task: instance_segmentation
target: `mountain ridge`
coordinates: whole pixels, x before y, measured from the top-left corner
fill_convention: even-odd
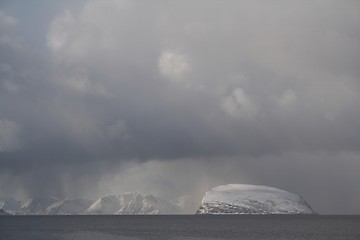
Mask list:
[[[0,210],[15,215],[123,215],[146,214],[183,214],[183,209],[172,202],[150,195],[146,195],[135,192],[128,192],[117,195],[110,195],[101,197],[94,201],[80,198],[67,199],[59,199],[51,197],[40,197],[30,198],[21,202],[11,198],[0,198]]]

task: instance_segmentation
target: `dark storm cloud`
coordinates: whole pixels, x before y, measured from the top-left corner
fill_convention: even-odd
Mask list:
[[[67,10],[54,18],[44,36],[47,40],[46,51],[35,51],[24,39],[19,40],[14,33],[20,22],[3,11],[0,15],[0,124],[1,194],[48,195],[66,196],[80,194],[95,196],[109,192],[141,190],[153,191],[170,198],[177,195],[196,194],[211,186],[232,181],[273,185],[299,193],[319,206],[326,196],[336,199],[320,210],[324,212],[359,211],[356,207],[358,197],[346,205],[336,206],[343,199],[327,185],[351,186],[360,179],[354,174],[347,174],[360,165],[355,159],[360,156],[360,84],[359,80],[360,46],[360,7],[358,2],[314,1],[294,2],[212,1],[183,2],[89,1],[79,10]],[[343,195],[360,196],[360,192],[350,187],[341,189]],[[141,181],[127,181],[135,171]],[[291,178],[294,169],[303,169],[296,179]],[[190,183],[181,179],[188,172],[187,179],[196,184],[191,188],[187,187]],[[327,194],[318,195],[319,187]],[[174,166],[183,171],[173,170]]]

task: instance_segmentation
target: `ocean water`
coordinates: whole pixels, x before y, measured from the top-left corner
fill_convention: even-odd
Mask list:
[[[218,240],[222,239],[291,240],[302,240],[311,239],[318,240],[327,239],[339,240],[343,239],[350,240],[360,240],[360,216],[236,216],[229,216],[190,215],[186,216],[0,216],[0,240],[48,240],[52,239],[67,240],[83,240],[88,239],[95,240],[136,240],[140,239],[173,240],[198,240],[203,239]]]

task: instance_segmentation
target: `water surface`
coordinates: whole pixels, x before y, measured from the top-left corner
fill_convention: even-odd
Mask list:
[[[0,216],[0,240],[11,240],[46,240],[52,239],[67,240],[83,240],[87,239],[112,240],[135,240],[142,239],[173,240],[182,239],[186,240],[215,239],[286,240],[297,240],[312,239],[316,240],[329,239],[339,240],[343,239],[350,240],[360,240],[360,216],[220,216],[196,215],[194,216]]]

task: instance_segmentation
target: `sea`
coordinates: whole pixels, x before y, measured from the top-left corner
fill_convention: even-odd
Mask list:
[[[360,216],[334,216],[312,215],[267,215],[263,216],[255,215],[195,215],[129,216],[113,216],[0,216],[0,240],[49,240],[53,239],[60,240],[138,240],[142,239],[157,240],[198,240],[203,239],[218,240],[222,239],[267,240],[330,240],[360,240]]]

